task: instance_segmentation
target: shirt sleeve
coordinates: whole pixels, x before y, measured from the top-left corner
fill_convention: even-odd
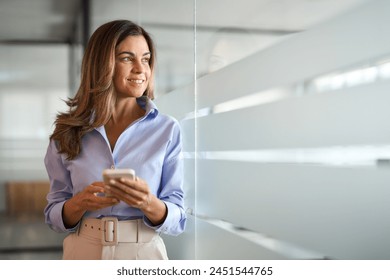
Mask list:
[[[69,172],[64,165],[61,155],[58,152],[55,142],[51,140],[48,147],[44,161],[50,182],[50,190],[47,196],[48,203],[44,210],[45,221],[55,232],[73,232],[77,229],[77,224],[74,228],[66,229],[62,217],[62,211],[65,201],[72,197],[72,193],[73,189]]]
[[[171,140],[167,148],[167,153],[164,160],[161,182],[161,190],[157,197],[167,205],[167,216],[165,220],[161,225],[153,227],[150,221],[145,216],[144,220],[147,225],[153,228],[158,232],[175,236],[180,234],[185,230],[186,220],[187,219],[184,207],[183,175],[183,167],[182,146],[180,129],[179,124],[175,121]]]

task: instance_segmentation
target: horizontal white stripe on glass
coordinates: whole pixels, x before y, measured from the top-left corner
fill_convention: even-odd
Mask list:
[[[202,108],[195,112],[188,113],[184,119],[192,119],[198,117],[204,117],[208,115],[215,114],[237,110],[256,106],[264,104],[278,101],[284,99],[293,95],[293,87],[289,88],[278,88],[260,92],[237,98],[221,103],[211,107]]]
[[[341,146],[329,147],[307,148],[284,149],[251,150],[229,151],[205,151],[196,153],[190,152],[183,153],[184,158],[191,158],[215,160],[225,160],[251,162],[268,163],[306,164],[332,165],[335,166],[365,166],[390,165],[390,145],[370,146]]]
[[[221,103],[214,106],[211,111],[215,114],[220,113],[241,109],[278,101],[287,97],[291,95],[291,90],[286,88],[286,89],[279,88],[281,89],[274,89],[242,97],[232,100]]]

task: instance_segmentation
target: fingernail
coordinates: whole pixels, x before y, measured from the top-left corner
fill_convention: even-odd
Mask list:
[[[112,179],[108,182],[111,184],[115,184],[115,180]]]

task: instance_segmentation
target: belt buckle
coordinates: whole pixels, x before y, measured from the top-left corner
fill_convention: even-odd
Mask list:
[[[118,226],[118,220],[117,218],[109,217],[105,217],[101,219],[101,223],[103,228],[102,232],[102,236],[101,241],[102,239],[102,245],[110,246],[117,245],[118,243],[118,235],[117,230]]]

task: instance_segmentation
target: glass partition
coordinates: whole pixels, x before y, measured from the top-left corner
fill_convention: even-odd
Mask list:
[[[389,207],[387,184],[390,180],[389,172],[384,170],[389,158],[389,130],[379,121],[390,117],[383,103],[388,103],[389,80],[385,79],[389,55],[388,36],[379,30],[390,24],[384,11],[389,4],[385,1],[319,1],[310,3],[301,1],[216,1],[196,0],[196,67],[197,71],[196,92],[196,111],[191,115],[195,124],[196,149],[189,157],[196,158],[196,259],[203,259],[384,259],[388,259],[386,233],[390,229],[380,222],[388,217]]]

